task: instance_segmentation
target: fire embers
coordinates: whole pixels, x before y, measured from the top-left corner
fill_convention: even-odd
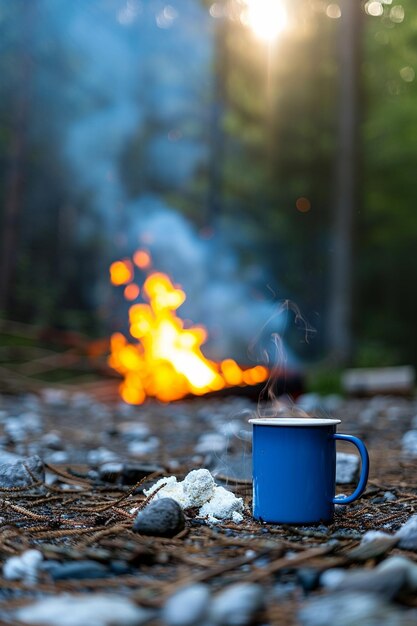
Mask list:
[[[200,395],[227,387],[239,385],[254,385],[265,381],[269,374],[268,369],[260,365],[244,370],[231,358],[218,363],[208,360],[200,349],[207,339],[207,331],[201,326],[186,326],[176,312],[186,299],[186,293],[173,283],[165,273],[151,271],[151,258],[148,252],[139,249],[133,256],[133,262],[129,259],[114,262],[110,268],[110,280],[116,286],[124,286],[124,297],[130,301],[141,298],[143,302],[136,302],[129,308],[129,329],[133,342],[120,333],[115,333],[111,338],[111,353],[108,363],[124,377],[120,390],[123,400],[131,404],[142,404],[147,397],[153,397],[166,402],[182,398],[189,394]],[[135,268],[147,274],[141,287],[134,282]]]

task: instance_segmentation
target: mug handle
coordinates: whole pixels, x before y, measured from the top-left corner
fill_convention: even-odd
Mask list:
[[[338,434],[333,434],[332,437],[336,440],[340,440],[349,442],[355,445],[360,453],[361,461],[361,471],[358,485],[355,491],[351,495],[341,498],[333,498],[333,503],[345,505],[350,503],[362,495],[366,487],[369,471],[369,457],[367,449],[364,443],[358,438],[352,435]]]

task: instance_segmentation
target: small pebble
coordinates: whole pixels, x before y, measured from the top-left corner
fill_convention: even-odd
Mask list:
[[[403,435],[402,442],[402,449],[405,454],[412,456],[417,456],[417,430],[410,430]]]
[[[313,568],[303,567],[298,569],[297,576],[298,581],[306,594],[318,588],[320,579],[320,572]]]
[[[227,588],[214,598],[210,610],[210,623],[217,626],[245,626],[252,623],[254,616],[263,607],[264,591],[260,585],[249,583],[237,583]]]
[[[210,592],[208,586],[201,584],[195,584],[183,588],[178,591],[168,599],[162,611],[162,620],[169,626],[197,626],[206,620],[210,601]]]
[[[362,538],[361,542],[362,546],[376,539],[392,539],[393,536],[378,530],[370,530],[365,533]]]
[[[20,556],[11,557],[3,564],[3,575],[6,580],[23,580],[29,583],[32,583],[36,581],[39,567],[43,559],[43,556],[41,552],[37,550],[28,550],[19,555]]]
[[[154,452],[157,450],[160,444],[160,440],[156,437],[151,437],[145,441],[134,441],[130,442],[127,446],[129,454],[133,456],[140,457],[145,456]]]
[[[77,580],[90,579],[101,579],[109,576],[109,571],[105,566],[97,562],[96,561],[85,561],[77,561],[65,563],[59,563],[49,571],[50,575],[53,580],[62,580],[73,579]]]
[[[336,484],[346,484],[351,483],[355,481],[358,475],[359,467],[359,457],[353,454],[338,452],[336,456]]]
[[[162,473],[163,469],[158,465],[138,463],[128,463],[123,465],[121,480],[123,485],[134,485],[152,474],[158,472]]]
[[[176,501],[171,498],[163,498],[157,500],[151,501],[143,510],[139,511],[133,525],[133,529],[140,534],[156,536],[172,537],[182,531],[185,526],[185,520],[182,508]]]
[[[333,568],[325,571],[321,574],[319,581],[321,586],[331,590],[337,588],[346,576],[346,570],[339,568]]]
[[[417,550],[417,515],[413,515],[397,532],[395,536],[399,539],[399,547],[408,550]]]

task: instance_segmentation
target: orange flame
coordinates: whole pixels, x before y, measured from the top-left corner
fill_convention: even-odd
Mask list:
[[[124,379],[120,386],[120,392],[124,401],[131,404],[142,404],[147,397],[154,397],[162,401],[170,401],[179,399],[189,394],[200,395],[230,386],[258,384],[268,378],[268,370],[261,365],[243,371],[233,359],[227,359],[218,365],[203,356],[201,349],[207,338],[206,330],[199,325],[184,329],[184,322],[176,314],[177,309],[182,305],[186,298],[184,291],[173,284],[167,275],[159,272],[151,272],[133,298],[133,290],[126,288],[124,292],[127,300],[135,299],[141,292],[144,302],[131,305],[129,312],[130,334],[137,342],[132,344],[120,333],[113,334],[111,338],[111,353],[109,359],[110,366],[120,373]],[[111,282],[115,285],[122,285],[133,280],[133,266],[129,260],[114,262],[110,268]],[[151,260],[149,253],[138,249],[133,256],[135,265],[141,269],[150,268]]]

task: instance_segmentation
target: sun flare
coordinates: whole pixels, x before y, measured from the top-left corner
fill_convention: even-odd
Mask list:
[[[242,23],[249,27],[257,37],[267,42],[273,42],[286,27],[288,22],[286,10],[281,0],[245,0],[246,7],[242,14]]]

